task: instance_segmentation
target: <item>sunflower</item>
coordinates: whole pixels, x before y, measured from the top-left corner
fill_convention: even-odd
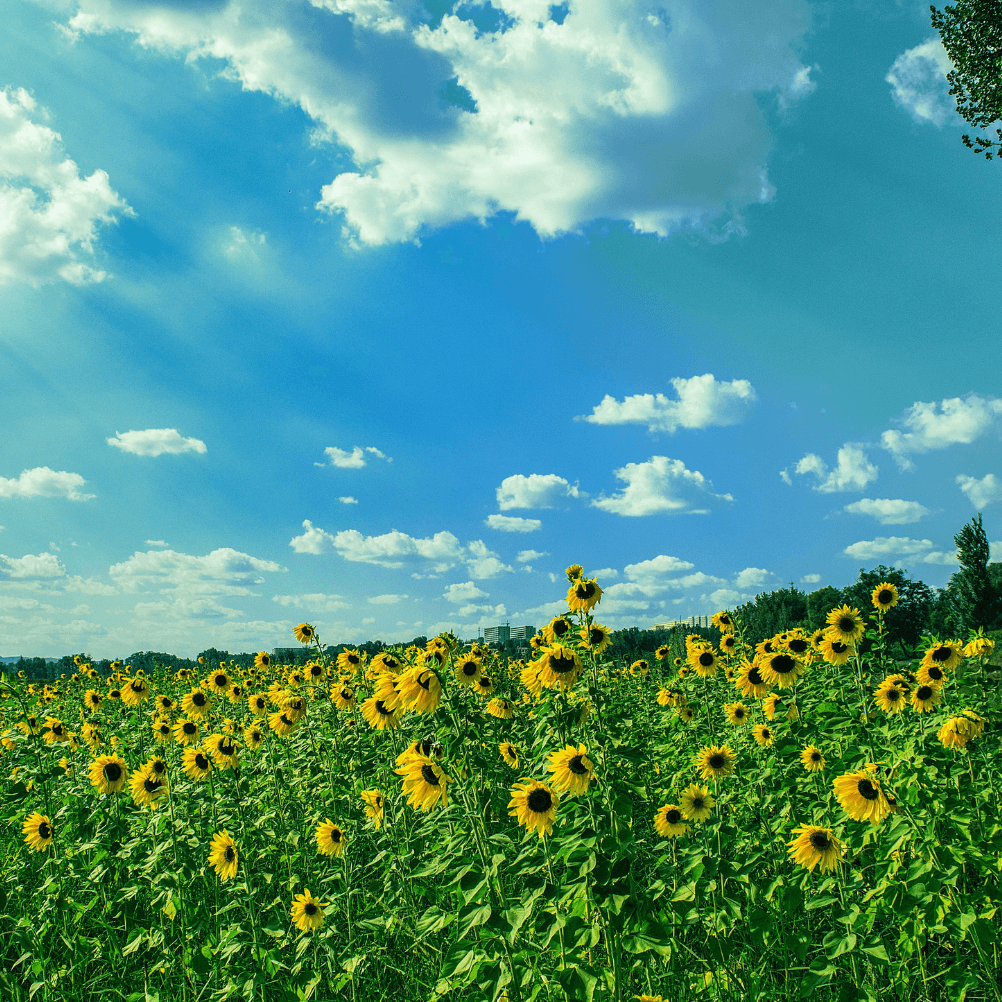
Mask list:
[[[120,701],[122,698],[122,693],[120,689],[116,688],[111,688],[107,694],[107,698],[111,700]]]
[[[414,741],[398,755],[395,761],[397,766],[401,766],[407,761],[413,758],[431,758],[434,754],[435,758],[441,759],[444,750],[442,745],[434,738],[430,737]]]
[[[93,749],[100,741],[100,725],[92,722],[86,722],[81,727],[81,735],[86,743]]]
[[[43,738],[46,743],[64,743],[69,740],[69,733],[63,722],[56,718],[52,717],[47,717],[45,723],[45,730],[43,733]]]
[[[545,834],[552,834],[553,826],[560,799],[559,794],[545,784],[530,778],[521,780],[511,788],[511,798],[508,805],[510,817],[517,818],[519,825],[531,831],[535,831],[540,839]]]
[[[185,746],[199,739],[199,729],[198,724],[194,721],[182,718],[173,725],[172,731],[175,741]]]
[[[769,694],[770,688],[758,666],[745,660],[742,664],[740,672],[735,682],[735,686],[745,698],[761,698]]]
[[[572,564],[566,568],[565,573],[568,581],[573,583],[582,577],[584,573],[583,566],[576,564]]]
[[[976,658],[991,655],[995,648],[995,644],[993,640],[987,637],[980,635],[975,635],[963,649],[963,656],[967,658]]]
[[[88,689],[85,694],[83,701],[85,706],[92,711],[96,711],[100,708],[103,698],[97,690],[93,689]]]
[[[196,782],[200,782],[207,779],[212,769],[212,761],[210,755],[202,749],[196,748],[186,748],[182,757],[183,770],[190,779]]]
[[[708,787],[697,784],[692,784],[680,794],[680,808],[683,818],[689,821],[704,822],[710,818],[715,802],[709,791]]]
[[[151,694],[151,689],[144,679],[139,676],[127,682],[123,687],[121,691],[121,698],[122,702],[129,706],[138,706]]]
[[[327,671],[324,665],[311,661],[306,665],[306,672],[311,682],[315,684],[322,682],[327,677]]]
[[[729,613],[725,611],[720,611],[714,615],[711,619],[712,624],[717,627],[722,634],[732,634],[735,629],[735,624]]]
[[[107,795],[120,793],[128,781],[128,770],[125,760],[114,754],[100,756],[92,762],[89,771],[89,778],[92,785],[102,794]]]
[[[212,847],[207,861],[214,869],[221,881],[225,881],[235,876],[238,868],[238,851],[235,843],[227,831],[223,830],[214,834],[212,841]]]
[[[495,697],[487,704],[486,711],[488,714],[500,719],[511,719],[514,715],[514,706],[510,700],[499,697]]]
[[[871,596],[872,604],[877,611],[884,613],[898,604],[899,598],[898,592],[896,586],[892,583],[886,582],[882,582],[874,588]]]
[[[41,851],[46,849],[52,844],[54,832],[49,817],[36,811],[29,815],[22,824],[22,833],[25,837],[23,841],[36,851]]]
[[[697,753],[695,765],[700,769],[701,778],[705,780],[716,779],[722,776],[732,774],[735,768],[735,756],[727,744],[720,746],[705,746]]]
[[[688,657],[688,663],[699,676],[705,678],[711,677],[716,673],[718,666],[718,659],[711,646],[699,646],[693,648]]]
[[[756,743],[762,747],[768,747],[773,745],[774,741],[774,733],[768,725],[760,724],[754,727],[752,731],[752,735]]]
[[[290,914],[293,922],[302,933],[311,932],[322,928],[324,921],[323,909],[327,904],[312,896],[308,888],[305,892],[294,896],[293,903]]]
[[[337,656],[336,663],[337,669],[347,677],[353,677],[357,673],[363,662],[363,658],[357,650],[347,649]],[[384,658],[382,663],[386,665],[386,659]]]
[[[269,668],[272,663],[271,656],[262,650],[256,654],[254,662],[254,667],[260,669]]]
[[[322,855],[340,857],[343,853],[347,843],[347,839],[344,830],[328,818],[323,822],[318,824],[315,830],[315,838],[318,850]]]
[[[748,719],[748,710],[746,706],[743,702],[724,703],[724,709],[728,722],[736,727],[745,724]]]
[[[542,669],[539,673],[539,681],[548,688],[570,689],[584,668],[579,656],[572,649],[559,645],[547,649],[542,659]]]
[[[882,711],[888,714],[900,714],[905,707],[907,700],[907,691],[897,683],[886,678],[875,691],[873,698]]]
[[[582,577],[573,581],[567,593],[566,602],[571,612],[589,612],[601,599],[603,591],[594,579],[587,579]]]
[[[669,804],[661,807],[655,815],[654,823],[656,831],[664,837],[675,838],[687,833],[689,828],[684,822],[681,810],[677,805]]]
[[[692,722],[694,715],[694,710],[691,706],[685,705],[680,706],[676,706],[675,712],[680,721],[687,724]]]
[[[854,651],[853,645],[832,637],[826,633],[821,642],[821,652],[825,661],[830,664],[837,666],[845,665]]]
[[[165,772],[158,772],[152,763],[148,762],[139,769],[133,771],[129,782],[132,799],[139,807],[148,806],[153,810],[157,808],[159,799],[168,794],[168,785]]]
[[[793,686],[806,669],[804,662],[788,653],[780,652],[764,657],[760,664],[760,670],[763,677],[769,684],[776,685],[781,689]]]
[[[165,742],[171,739],[172,733],[172,727],[168,721],[161,719],[156,719],[151,723],[151,728],[158,742]]]
[[[851,773],[846,773],[834,780],[833,787],[836,795],[843,809],[853,820],[867,821],[876,826],[890,811],[890,805],[881,788],[879,781],[872,772],[864,770]]]
[[[251,713],[256,717],[264,716],[267,712],[268,701],[266,696],[262,693],[253,693],[248,696],[247,701],[248,707]]]
[[[283,738],[288,737],[296,731],[301,724],[301,720],[296,719],[284,710],[278,710],[268,715],[268,723],[269,727],[278,737]]]
[[[866,624],[857,609],[846,604],[842,606],[831,610],[826,617],[827,635],[833,639],[846,644],[854,644],[864,636]]]
[[[468,687],[472,687],[480,676],[481,672],[481,661],[476,657],[471,654],[467,654],[460,657],[455,665],[454,672],[456,680],[462,685]]]
[[[738,641],[736,636],[731,633],[727,633],[722,636],[719,646],[722,653],[728,654],[732,654],[736,652],[738,647]]]
[[[354,709],[356,704],[356,698],[354,690],[347,686],[341,685],[331,688],[331,699],[337,709],[341,710],[350,711]]]
[[[246,727],[243,732],[244,741],[247,747],[250,751],[256,750],[262,743],[264,739],[264,733],[258,724],[253,724]]]
[[[227,695],[232,683],[230,678],[225,670],[219,669],[208,676],[204,683],[215,693],[221,695]]]
[[[819,864],[822,873],[829,872],[837,867],[845,852],[845,845],[836,837],[831,829],[810,825],[800,825],[791,832],[796,837],[787,844],[789,854],[795,862],[812,872]]]
[[[213,734],[204,742],[218,770],[234,770],[238,768],[238,754],[239,742],[236,738],[229,735]]]
[[[425,756],[414,756],[405,761],[395,772],[403,778],[403,793],[407,795],[409,805],[429,812],[440,800],[444,807],[448,807],[447,784],[453,781],[436,762]]]
[[[399,719],[395,711],[386,706],[384,700],[378,698],[374,695],[363,702],[361,709],[362,714],[370,726],[378,730],[389,728],[394,729],[399,726]]]
[[[309,644],[314,640],[315,632],[313,626],[307,623],[300,623],[292,630],[297,641],[304,644]]]
[[[483,697],[492,696],[495,689],[495,684],[491,678],[482,674],[473,687],[476,692]]]
[[[778,710],[782,709],[782,697],[776,694],[771,694],[763,700],[762,704],[763,712],[768,720],[773,720]]]
[[[594,764],[587,754],[587,748],[583,743],[578,746],[569,745],[549,755],[547,769],[553,776],[552,782],[557,791],[573,796],[585,793],[590,782],[594,777]]]
[[[196,688],[183,695],[181,702],[182,709],[187,716],[196,720],[205,719],[211,708],[211,699],[202,689]]]
[[[290,695],[285,698],[281,704],[280,709],[287,714],[290,719],[297,723],[304,719],[307,713],[307,705],[306,701],[302,696],[294,695]]]
[[[921,664],[922,668],[933,665],[945,672],[955,669],[962,659],[961,643],[952,640],[935,643],[924,653]]]
[[[602,653],[611,643],[611,630],[603,625],[596,622],[581,629],[579,633],[587,649],[595,653]]]
[[[943,700],[943,693],[940,686],[928,684],[919,684],[913,690],[910,701],[912,707],[915,711],[920,713],[933,711]]]
[[[384,808],[384,799],[382,793],[377,789],[362,790],[361,796],[363,803],[363,809],[366,815],[367,819],[373,823],[374,828],[378,829],[382,827]]]
[[[518,769],[520,760],[518,751],[515,746],[508,741],[504,741],[499,744],[499,751],[502,759],[511,769]]]

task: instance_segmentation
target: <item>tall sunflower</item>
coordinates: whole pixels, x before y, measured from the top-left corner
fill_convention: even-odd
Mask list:
[[[302,933],[311,932],[322,928],[324,921],[323,909],[327,905],[319,899],[315,898],[307,887],[303,893],[294,896],[293,903],[290,914],[293,922]]]
[[[890,811],[890,805],[881,788],[880,782],[871,772],[865,770],[844,774],[833,781],[834,791],[843,809],[853,820],[869,822],[876,826]]]
[[[741,693],[744,698],[762,698],[769,693],[770,687],[758,666],[746,660],[741,664],[739,674],[735,682],[735,686]]]
[[[746,724],[748,720],[748,708],[743,702],[738,701],[724,704],[724,709],[727,720],[731,725],[738,726]]]
[[[689,821],[704,822],[711,817],[715,802],[707,786],[692,784],[680,794],[680,808],[683,818]]]
[[[844,642],[826,633],[822,640],[820,645],[822,656],[827,663],[837,666],[845,665],[854,651],[854,646],[850,643]]]
[[[419,713],[431,713],[437,708],[441,700],[442,684],[436,672],[429,667],[415,666],[401,676],[398,687],[400,702],[403,709],[415,711]]]
[[[53,840],[54,832],[50,819],[47,815],[43,815],[36,811],[29,815],[22,824],[22,833],[24,837],[24,842],[36,851],[42,851],[48,849]]]
[[[403,762],[395,772],[403,778],[403,792],[408,798],[408,804],[423,811],[429,811],[441,801],[443,807],[448,807],[447,784],[453,781],[438,764],[425,756],[415,756]]]
[[[173,725],[172,730],[175,741],[186,746],[198,740],[199,732],[198,724],[194,721],[181,718]]]
[[[186,748],[182,757],[182,766],[185,773],[190,779],[196,782],[200,782],[207,779],[213,767],[210,755],[205,751],[199,748]]]
[[[680,807],[673,804],[668,804],[661,807],[656,813],[654,823],[656,831],[664,837],[675,838],[685,834],[688,830],[689,826],[685,824]]]
[[[236,875],[239,863],[237,846],[226,829],[214,834],[208,862],[212,866],[220,880],[224,882]]]
[[[754,727],[752,731],[752,735],[756,743],[762,747],[768,747],[773,745],[774,741],[774,733],[768,725],[760,724]]]
[[[920,713],[933,711],[942,701],[944,697],[941,687],[928,684],[919,684],[913,690],[910,701],[912,707],[915,711]]]
[[[712,616],[711,621],[718,629],[723,634],[728,634],[733,633],[736,627],[731,615],[726,611],[721,611]]]
[[[517,818],[519,825],[531,831],[535,831],[540,839],[545,834],[552,834],[553,826],[560,799],[558,793],[545,784],[531,778],[522,780],[511,788],[511,798],[508,805],[509,816]]]
[[[555,688],[568,689],[573,686],[583,669],[583,665],[577,653],[571,649],[559,644],[547,649],[542,659],[542,668],[538,675],[542,684],[548,688]]]
[[[921,667],[935,666],[946,672],[955,669],[962,659],[962,649],[959,641],[952,640],[934,643],[926,650],[922,658]]]
[[[196,720],[205,719],[211,708],[211,698],[201,689],[195,688],[183,696],[181,702],[182,709],[189,718]]]
[[[247,698],[248,707],[251,713],[256,717],[263,717],[268,711],[268,704],[267,697],[262,693],[252,693]]]
[[[152,690],[143,677],[136,677],[127,682],[122,688],[121,693],[121,701],[127,705],[135,707],[140,705],[144,700],[150,696]]]
[[[92,762],[89,771],[89,778],[92,785],[102,794],[107,795],[120,793],[128,781],[128,770],[125,760],[116,754],[100,756]]]
[[[581,577],[573,581],[567,593],[566,602],[571,612],[589,612],[601,599],[603,591],[595,579],[589,579]]]
[[[827,628],[826,632],[828,636],[845,644],[854,644],[864,637],[866,624],[862,617],[857,609],[845,604],[831,610],[826,617]]]
[[[902,712],[907,704],[907,694],[905,690],[899,683],[886,679],[875,689],[873,698],[875,703],[887,714],[898,714]]]
[[[886,612],[898,604],[899,598],[897,588],[893,583],[886,582],[882,582],[873,589],[871,597],[872,603],[875,609],[882,613]]]
[[[332,701],[337,709],[341,710],[350,711],[354,709],[356,704],[356,695],[354,690],[348,686],[340,684],[332,687],[330,694]]]
[[[718,669],[718,659],[712,647],[707,645],[695,647],[691,650],[687,659],[688,663],[699,676],[705,678],[712,677]]]
[[[594,777],[594,766],[592,761],[587,755],[587,748],[583,743],[578,746],[569,745],[549,755],[547,769],[553,776],[553,786],[559,791],[573,796],[585,793],[590,782]]]
[[[793,686],[802,674],[807,670],[803,661],[786,652],[779,652],[763,658],[760,664],[761,673],[765,680],[772,685],[776,685],[781,689]]]
[[[520,760],[518,751],[514,745],[507,741],[502,741],[499,745],[499,752],[504,762],[512,769],[518,769]]]
[[[310,644],[314,639],[315,635],[315,631],[312,625],[304,622],[299,624],[292,629],[296,640],[304,644]]]
[[[812,872],[819,865],[822,873],[835,869],[844,855],[845,845],[836,837],[831,829],[810,825],[800,825],[791,833],[796,837],[787,843],[789,854],[795,862]]]
[[[378,730],[382,730],[387,728],[394,729],[399,726],[399,719],[394,710],[387,708],[384,700],[378,698],[374,695],[363,702],[361,709],[362,714],[371,727]]]
[[[726,744],[722,746],[711,745],[703,747],[696,756],[696,765],[700,772],[701,778],[705,780],[715,779],[734,773],[736,759],[731,749]]]
[[[490,715],[500,719],[511,719],[514,715],[514,706],[510,700],[499,697],[494,697],[487,705],[486,712]]]
[[[140,807],[149,806],[153,811],[157,808],[159,800],[169,793],[166,774],[158,774],[151,765],[148,763],[132,773],[129,782],[132,799]]]
[[[611,643],[611,630],[607,627],[594,621],[590,626],[583,627],[579,632],[587,649],[595,653],[600,653],[606,650]]]
[[[321,823],[317,825],[314,833],[318,850],[322,855],[341,857],[347,845],[347,836],[342,828],[327,818]]]
[[[826,761],[822,752],[815,745],[811,744],[803,749],[800,754],[800,759],[801,763],[806,770],[810,772],[817,772],[823,770]]]

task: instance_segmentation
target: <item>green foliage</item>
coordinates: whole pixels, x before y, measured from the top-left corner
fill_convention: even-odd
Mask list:
[[[947,588],[950,594],[953,619],[961,631],[966,631],[980,627],[994,627],[1002,612],[1000,608],[1002,594],[992,580],[998,575],[989,573],[990,547],[980,513],[954,536],[961,570],[952,575]]]
[[[866,618],[872,614],[872,593],[878,585],[887,582],[896,586],[899,598],[898,604],[884,615],[888,643],[903,649],[909,649],[917,645],[921,637],[929,631],[930,617],[937,599],[937,591],[920,580],[911,579],[903,570],[879,565],[869,571],[861,568],[856,582],[841,591],[841,601],[859,609]]]

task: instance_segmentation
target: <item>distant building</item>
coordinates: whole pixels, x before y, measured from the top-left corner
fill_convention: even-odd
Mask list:
[[[484,628],[483,642],[490,644],[504,644],[512,642],[522,646],[526,645],[529,639],[537,632],[534,626],[520,626],[512,627],[508,624]]]
[[[522,626],[518,627],[510,627],[510,641],[528,641],[531,637],[535,635],[536,631],[535,626]]]

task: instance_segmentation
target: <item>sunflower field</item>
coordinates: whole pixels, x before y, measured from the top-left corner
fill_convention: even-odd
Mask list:
[[[617,664],[606,655],[611,633],[599,621],[602,587],[577,566],[568,568],[567,613],[550,621],[523,662],[440,635],[423,648],[387,649],[370,660],[352,650],[330,657],[310,624],[296,626],[306,665],[277,666],[262,652],[251,670],[227,662],[141,674],[118,662],[106,679],[83,661],[74,675],[45,685],[10,676],[0,682],[2,841],[0,999],[295,1000],[313,999],[494,1002],[693,999],[1002,999],[998,934],[1002,873],[999,681],[989,637],[926,638],[908,662],[888,653],[885,625],[898,599],[893,584],[877,586],[870,609],[836,608],[815,635],[793,630],[751,647],[731,614],[717,613],[718,642],[681,635],[649,661]]]

